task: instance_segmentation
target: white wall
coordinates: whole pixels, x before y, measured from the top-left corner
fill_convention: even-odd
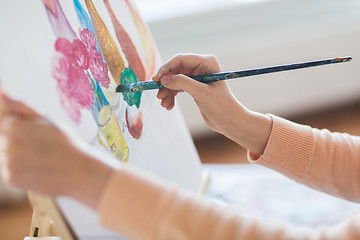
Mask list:
[[[137,0],[138,7],[144,17],[147,20],[164,61],[179,52],[210,53],[215,54],[219,59],[224,71],[257,67],[344,56],[351,56],[355,59],[350,63],[341,64],[316,68],[229,81],[231,87],[238,99],[251,109],[262,112],[269,112],[285,116],[315,111],[321,108],[334,106],[360,99],[360,0],[266,0],[260,1],[232,0],[191,0],[155,0],[151,1]],[[201,118],[195,105],[189,96],[182,94],[178,99],[188,125],[193,135],[197,136],[210,133]]]

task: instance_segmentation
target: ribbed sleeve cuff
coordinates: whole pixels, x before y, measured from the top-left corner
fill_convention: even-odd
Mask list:
[[[307,171],[312,160],[315,147],[314,135],[311,127],[294,123],[273,115],[268,115],[272,118],[273,122],[272,130],[266,147],[263,155],[261,155],[258,159],[254,159],[254,154],[248,152],[249,161],[272,169],[281,173],[295,180],[300,181]]]

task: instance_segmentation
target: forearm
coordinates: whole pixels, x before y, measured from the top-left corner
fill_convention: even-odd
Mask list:
[[[360,218],[355,218],[335,228],[325,228],[318,231],[308,229],[292,227],[288,225],[270,222],[243,216],[237,213],[220,207],[201,199],[168,185],[162,180],[135,169],[124,168],[113,174],[105,188],[98,210],[102,224],[106,227],[122,234],[132,239],[244,239],[299,239],[340,239],[346,237],[346,239],[359,239],[360,233]]]
[[[258,155],[262,155],[264,151],[267,144],[268,138],[269,138],[272,126],[272,119],[267,115],[255,112],[248,111],[246,117],[244,117],[242,125],[243,129],[241,137],[241,141],[240,145],[252,152]]]
[[[76,149],[75,154],[71,157],[74,157],[73,165],[71,168],[72,172],[67,175],[70,179],[70,181],[65,181],[65,185],[68,184],[72,184],[69,186],[64,186],[63,194],[74,198],[90,207],[95,210],[97,209],[99,200],[103,190],[104,189],[109,178],[115,170],[110,166],[104,163],[100,158],[107,158],[107,156],[98,152],[91,148],[87,147],[86,152],[80,149]]]
[[[354,136],[344,133],[331,132],[325,129],[323,130],[313,129],[315,140],[315,149],[312,161],[304,178],[303,183],[331,194],[337,196],[353,201],[360,202],[360,159],[359,155],[360,149],[360,137]]]
[[[318,130],[305,125],[297,124],[275,116],[271,116],[273,120],[273,124],[270,136],[264,152],[259,158],[252,159],[256,163],[275,170],[285,175],[294,180],[324,192],[350,200],[360,202],[360,183],[359,179],[360,165],[359,157],[360,147],[360,138],[348,134],[336,133],[332,133],[327,130]]]

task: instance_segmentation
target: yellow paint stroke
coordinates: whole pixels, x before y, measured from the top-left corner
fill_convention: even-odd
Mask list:
[[[156,58],[155,45],[151,35],[150,32],[137,11],[133,5],[131,4],[129,0],[125,0],[126,3],[129,9],[134,20],[134,22],[138,30],[141,39],[145,54],[146,75],[147,75],[146,79],[150,79],[153,74],[154,74],[155,70],[155,64]]]
[[[85,0],[86,5],[90,16],[101,51],[106,62],[109,68],[111,75],[118,86],[120,83],[120,77],[121,73],[125,68],[124,60],[122,58],[119,49],[111,36],[102,19],[98,13],[92,1],[93,0]]]

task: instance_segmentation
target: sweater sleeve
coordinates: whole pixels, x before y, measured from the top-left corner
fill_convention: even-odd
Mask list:
[[[119,233],[131,239],[210,239],[275,239],[279,240],[286,239],[360,239],[360,217],[356,216],[335,227],[316,230],[297,228],[280,223],[271,223],[244,216],[226,209],[222,208],[168,184],[152,175],[143,172],[136,168],[126,167],[114,173],[109,180],[102,194],[98,208],[100,219],[103,226]],[[358,190],[353,191],[359,183],[353,183],[351,187],[344,186],[346,181],[338,179],[345,170],[340,171],[339,176],[329,173],[338,169],[337,160],[328,151],[343,147],[348,149],[334,155],[345,154],[347,164],[351,164],[350,158],[354,161],[353,152],[345,141],[357,146],[354,142],[359,141],[346,135],[334,136],[327,131],[314,130],[312,128],[292,123],[272,115],[273,121],[273,128],[267,146],[263,155],[257,158],[256,163],[272,168],[286,175],[306,184],[315,186],[316,188],[346,197],[355,196]],[[347,168],[352,174],[342,175],[343,178],[350,177],[347,181],[355,180],[355,171],[348,165]],[[329,183],[334,190],[327,190],[326,187]],[[328,175],[320,177],[318,173]],[[325,165],[330,161],[330,166]],[[254,154],[248,153],[254,158]],[[345,161],[339,160],[339,164]],[[328,156],[332,156],[329,161]]]
[[[228,240],[237,239],[268,239],[272,240],[291,239],[306,239],[310,236],[314,236],[317,234],[308,229],[298,229],[288,226],[261,221],[257,219],[243,216],[194,196],[194,194],[190,194],[173,186],[167,185],[153,176],[149,176],[137,169],[127,167],[120,170],[113,175],[103,192],[98,211],[100,216],[100,220],[103,226],[119,233],[131,239],[178,240],[192,239],[196,240],[201,239],[214,240],[224,239]]]
[[[294,123],[278,117],[271,115],[273,122],[273,127],[265,150],[263,156],[257,156],[249,152],[248,155],[251,162],[273,169],[285,175],[294,180],[318,190],[352,201],[360,202],[360,138],[344,133],[331,132],[325,129],[321,130]]]

